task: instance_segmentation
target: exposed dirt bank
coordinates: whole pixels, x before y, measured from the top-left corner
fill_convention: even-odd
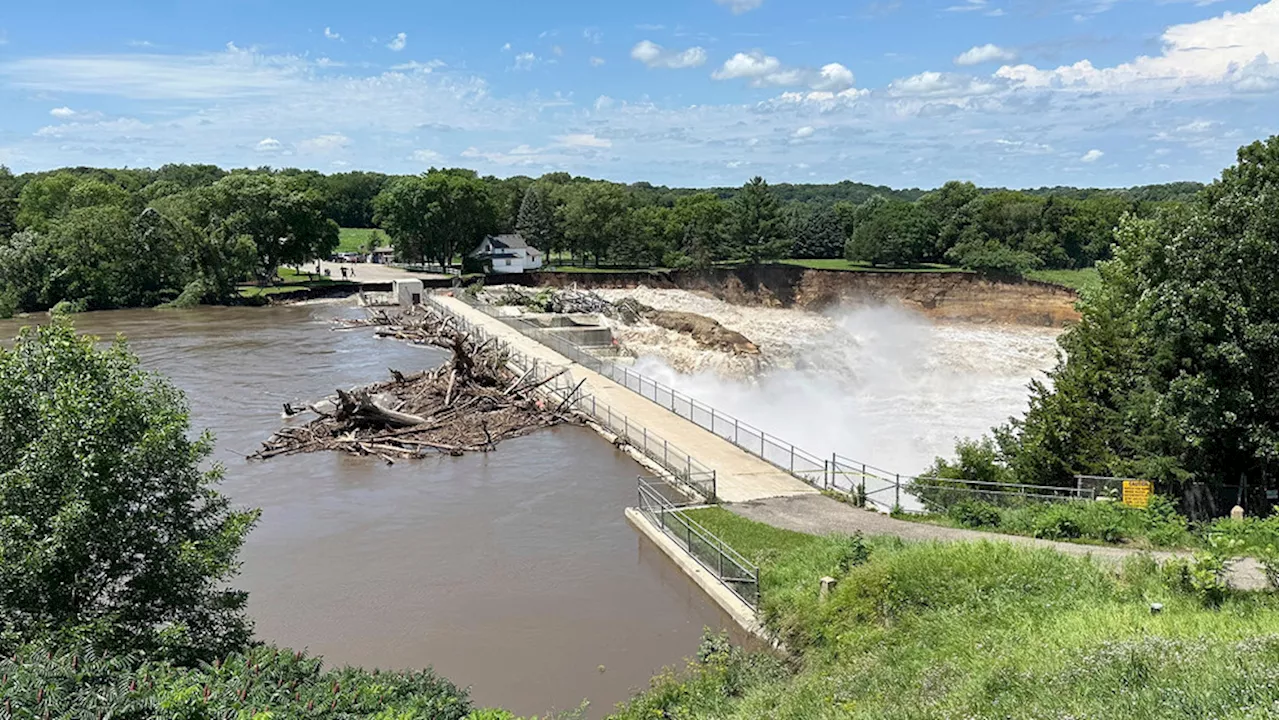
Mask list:
[[[970,273],[904,272],[854,272],[815,270],[786,265],[762,265],[737,268],[682,271],[618,273],[534,273],[502,277],[505,283],[558,287],[575,285],[585,288],[633,288],[641,285],[706,292],[733,304],[799,308],[818,311],[834,305],[899,305],[937,320],[1058,327],[1078,321],[1075,291],[1059,286],[1031,280],[1013,281],[992,280]]]

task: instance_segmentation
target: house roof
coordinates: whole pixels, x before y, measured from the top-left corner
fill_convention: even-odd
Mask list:
[[[520,249],[529,247],[523,237],[518,233],[512,233],[508,234],[503,234],[486,238],[496,247],[501,247],[509,249]]]

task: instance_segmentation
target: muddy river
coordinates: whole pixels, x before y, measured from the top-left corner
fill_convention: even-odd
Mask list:
[[[261,521],[246,543],[239,586],[250,591],[249,607],[261,639],[322,654],[330,663],[395,668],[429,667],[471,691],[476,704],[503,706],[521,715],[571,709],[590,699],[590,717],[599,717],[645,684],[656,671],[694,653],[703,626],[726,627],[730,622],[672,563],[627,524],[622,510],[634,501],[638,465],[589,430],[567,426],[505,442],[493,453],[384,464],[380,460],[320,454],[251,462],[242,459],[279,425],[282,403],[309,399],[387,376],[387,368],[413,370],[441,363],[444,353],[374,338],[369,330],[332,332],[330,318],[360,312],[348,306],[320,304],[277,308],[211,308],[183,311],[120,311],[77,316],[77,328],[106,338],[123,333],[145,366],[170,377],[191,402],[194,428],[210,428],[217,437],[216,459],[227,467],[223,489],[238,503],[263,509]],[[3,321],[0,336],[14,336],[18,322]]]

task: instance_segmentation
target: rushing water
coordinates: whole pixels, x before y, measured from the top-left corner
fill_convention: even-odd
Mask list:
[[[226,466],[224,490],[238,503],[263,509],[262,519],[246,543],[238,586],[250,591],[250,608],[259,638],[321,654],[331,663],[400,668],[430,666],[459,685],[471,685],[474,701],[527,714],[573,708],[588,698],[594,718],[645,685],[653,673],[693,653],[703,626],[726,627],[730,622],[674,565],[627,524],[622,510],[634,501],[638,465],[588,430],[567,426],[504,442],[492,453],[383,464],[380,460],[325,453],[251,462],[243,459],[280,424],[281,403],[313,398],[385,377],[389,367],[408,371],[440,363],[442,352],[374,338],[369,330],[331,332],[330,318],[359,311],[346,306],[323,304],[307,306],[92,313],[76,317],[77,328],[107,338],[123,333],[145,366],[167,376],[188,395],[195,428],[210,428],[218,438],[215,458]],[[3,322],[0,335],[12,337],[18,322]]]
[[[938,325],[915,313],[891,307],[834,308],[823,314],[794,309],[737,306],[687,291],[643,289],[599,291],[612,300],[629,295],[652,307],[693,312],[710,317],[741,333],[761,348],[760,356],[735,357],[698,348],[688,337],[658,329],[618,329],[625,343],[639,352],[638,371],[821,457],[835,453],[903,474],[919,473],[938,456],[952,456],[957,438],[978,437],[1026,409],[1031,379],[1044,380],[1057,359],[1057,329],[959,323]]]

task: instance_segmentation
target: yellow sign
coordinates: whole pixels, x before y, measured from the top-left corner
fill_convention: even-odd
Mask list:
[[[1141,480],[1124,480],[1123,485],[1122,498],[1123,504],[1134,507],[1143,508],[1147,508],[1152,491],[1150,482]]]

